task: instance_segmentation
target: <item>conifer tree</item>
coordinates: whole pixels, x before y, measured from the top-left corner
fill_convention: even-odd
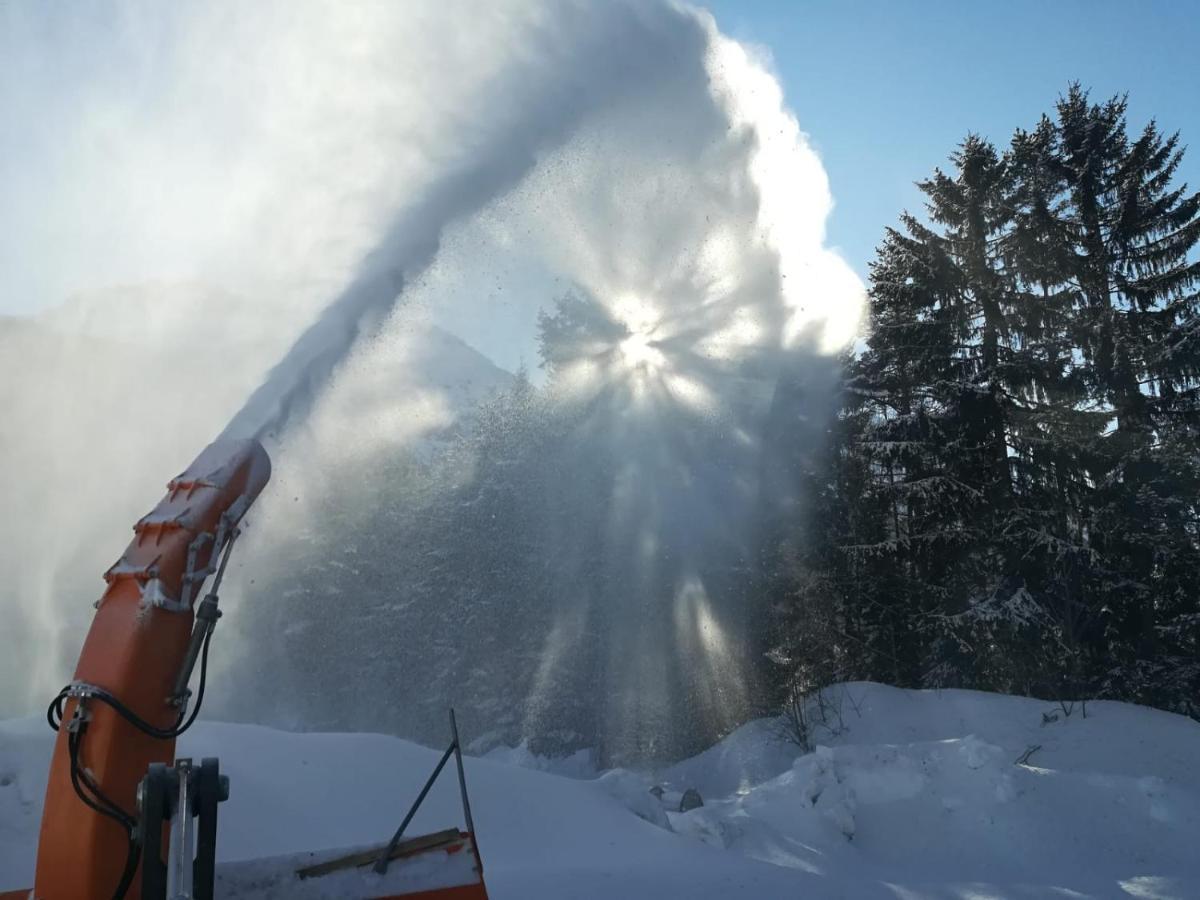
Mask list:
[[[890,230],[872,270],[873,332],[853,383],[856,399],[873,411],[859,446],[871,462],[877,489],[887,498],[891,532],[884,543],[856,545],[852,552],[894,556],[892,567],[905,575],[913,602],[904,604],[911,644],[901,654],[924,680],[959,682],[973,669],[987,668],[989,654],[964,640],[961,618],[973,610],[990,620],[989,608],[1016,595],[1004,529],[1017,506],[1012,459],[1021,411],[1017,397],[1037,376],[1039,360],[1028,352],[1025,316],[1007,260],[1012,229],[1013,188],[1010,161],[986,141],[971,135],[952,157],[952,174],[939,171],[919,186],[927,197],[928,226],[909,214],[901,218],[905,233]]]
[[[1161,672],[1149,661],[1178,651],[1179,618],[1193,603],[1198,591],[1196,397],[1200,364],[1194,336],[1200,312],[1200,262],[1194,252],[1200,237],[1200,196],[1172,183],[1184,155],[1177,135],[1164,135],[1152,120],[1135,138],[1129,134],[1124,96],[1097,104],[1076,84],[1057,105],[1058,153],[1070,202],[1066,220],[1075,242],[1067,277],[1079,294],[1080,353],[1086,362],[1095,402],[1111,416],[1098,467],[1093,542],[1102,565],[1091,589],[1105,609],[1105,655],[1117,661],[1107,674],[1108,689],[1154,698]],[[1173,636],[1174,650],[1168,651],[1163,642]]]
[[[1196,713],[1200,684],[1200,334],[1200,197],[1173,183],[1183,155],[1178,136],[1166,136],[1153,123],[1131,136],[1123,96],[1096,104],[1076,84],[1031,131],[1017,130],[1006,153],[971,135],[951,157],[951,167],[918,184],[927,199],[924,219],[907,214],[887,233],[872,267],[871,328],[865,351],[850,363],[836,449],[813,497],[823,523],[837,523],[834,553],[819,526],[796,525],[809,542],[793,578],[794,591],[833,595],[839,633],[858,649],[843,655],[838,666],[900,683],[956,684],[1066,698],[1098,693]],[[781,630],[801,627],[794,602]]]

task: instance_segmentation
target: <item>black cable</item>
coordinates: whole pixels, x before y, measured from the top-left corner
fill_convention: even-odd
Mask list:
[[[68,737],[70,758],[70,775],[72,786],[80,800],[91,809],[104,816],[118,822],[123,828],[127,828],[127,823],[122,811],[113,809],[107,805],[103,805],[84,791],[80,769],[77,759],[78,752],[76,735],[72,734]]]
[[[80,747],[83,731],[71,731],[68,737],[68,752],[71,784],[77,796],[88,808],[120,825],[127,835],[128,847],[125,865],[112,900],[123,900],[131,886],[140,862],[141,846],[136,837],[137,820],[105,795],[80,762]],[[200,674],[195,703],[190,716],[184,721],[185,713],[181,712],[180,717],[171,729],[160,729],[151,725],[133,712],[113,695],[102,689],[91,686],[80,700],[93,699],[104,703],[142,732],[160,739],[172,739],[186,732],[195,722],[201,709],[206,689],[208,655],[212,633],[211,629],[206,635],[201,651]],[[70,685],[57,695],[47,708],[47,721],[54,731],[60,730],[66,702],[70,696]]]
[[[210,629],[206,634],[201,652],[200,673],[195,702],[191,715],[186,722],[176,729],[176,736],[185,732],[196,722],[204,699],[207,673],[207,664],[210,642],[214,632]]]
[[[136,819],[122,809],[102,792],[91,777],[86,772],[79,761],[81,736],[78,732],[72,732],[68,737],[71,782],[81,801],[97,812],[117,822],[127,831],[132,831],[136,826]],[[84,787],[92,794],[91,798],[84,792]]]
[[[80,762],[80,748],[83,730],[71,732],[68,736],[68,748],[70,764],[70,780],[79,799],[92,810],[116,822],[122,827],[127,839],[127,852],[125,865],[113,896],[113,900],[123,900],[132,884],[140,859],[141,848],[136,836],[137,819],[125,811],[103,793]]]
[[[181,712],[174,726],[169,729],[159,729],[141,718],[112,694],[94,685],[86,685],[86,696],[104,702],[136,728],[149,736],[164,740],[177,738],[190,728],[198,716],[205,692],[208,652],[215,625],[215,619],[206,632],[202,648],[200,680],[198,686],[196,703],[190,716],[184,723],[185,711]],[[52,730],[58,731],[64,714],[65,701],[71,694],[71,684],[61,690],[47,708],[47,720]],[[217,590],[221,582],[235,542],[240,533],[236,528],[226,543],[210,594],[215,603]]]
[[[160,729],[148,723],[108,691],[95,686],[86,686],[85,697],[105,704],[136,728],[149,736],[164,740],[177,738],[189,729],[198,717],[204,697],[206,684],[208,651],[213,632],[210,630],[205,636],[201,654],[200,678],[196,695],[197,699],[190,716],[184,722],[185,712],[181,712],[174,726],[168,729]],[[47,719],[52,729],[56,731],[60,728],[63,715],[63,707],[71,692],[71,685],[62,689],[47,708]]]
[[[149,736],[159,739],[168,740],[179,736],[182,732],[179,726],[182,722],[183,712],[177,720],[176,725],[168,729],[160,729],[150,724],[140,717],[121,701],[104,689],[89,684],[83,690],[82,696],[87,699],[97,701],[105,704],[136,728]],[[62,697],[70,696],[68,687],[63,689]]]
[[[112,900],[123,900],[131,886],[140,862],[141,852],[141,843],[131,837],[129,841],[126,862],[121,878],[114,892]]]
[[[63,716],[63,705],[66,699],[66,689],[64,688],[51,702],[47,709],[47,720],[52,730],[57,732]]]
[[[80,763],[80,746],[88,722],[80,713],[80,708],[86,700],[95,700],[105,704],[134,727],[148,736],[163,740],[172,740],[186,732],[197,720],[205,694],[208,654],[215,618],[205,634],[201,650],[200,673],[195,704],[189,717],[184,707],[172,728],[160,729],[143,719],[110,692],[94,685],[74,684],[64,687],[47,707],[46,717],[51,730],[60,731],[65,712],[65,706],[71,696],[78,696],[77,717],[68,736],[70,780],[76,795],[88,808],[122,826],[127,836],[128,846],[124,868],[113,895],[113,900],[123,900],[132,884],[140,862],[141,846],[137,831],[138,821],[104,794],[97,783]],[[216,603],[216,590],[222,579],[237,533],[236,529],[228,541],[213,584],[212,599]]]

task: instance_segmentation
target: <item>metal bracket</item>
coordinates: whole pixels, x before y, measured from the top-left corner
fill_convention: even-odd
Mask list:
[[[451,742],[398,828],[389,842],[378,856],[372,870],[379,875],[385,874],[405,831],[451,756],[455,756],[464,815],[468,832],[474,834],[473,823],[468,800],[459,738],[454,710],[450,709],[449,714],[452,738]]]
[[[71,718],[66,730],[70,733],[82,733],[92,719],[92,715],[85,705],[90,693],[68,691],[68,696],[75,697],[79,699]]]
[[[210,591],[196,608],[194,625],[185,656],[168,701],[173,706],[184,708],[191,694],[188,685],[197,660],[202,651],[205,641],[213,631],[222,614],[218,606],[219,602],[218,591],[235,542],[241,531],[234,527],[229,538],[223,545],[223,552],[219,565],[215,567],[216,576]]]
[[[237,525],[251,503],[246,495],[242,493],[221,516],[216,533],[200,532],[189,544],[185,569],[181,579],[180,597],[176,602],[160,590],[149,597],[149,602],[156,606],[172,611],[185,611],[190,608],[208,576],[217,573],[219,581],[229,549],[241,532]],[[202,568],[197,567],[196,560],[203,547],[212,542],[212,551],[206,566]],[[216,582],[211,593],[216,593]]]
[[[218,759],[206,758],[197,765],[190,759],[182,758],[172,767],[153,763],[138,788],[139,828],[144,842],[142,869],[142,900],[212,900],[214,894],[217,821],[217,805],[229,797],[229,778],[220,774]],[[170,839],[164,860],[162,834],[166,823],[170,823]]]
[[[87,712],[85,707],[88,700],[100,694],[108,694],[102,688],[86,682],[78,681],[73,681],[64,689],[65,697],[79,700],[72,718],[78,718],[85,722],[91,720],[91,714]]]

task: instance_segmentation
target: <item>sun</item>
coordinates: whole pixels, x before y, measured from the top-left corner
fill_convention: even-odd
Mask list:
[[[634,370],[649,371],[662,369],[666,364],[666,357],[658,347],[654,336],[659,324],[659,316],[653,306],[641,298],[631,295],[627,295],[617,300],[614,306],[614,315],[628,334],[618,344],[621,359],[627,367]]]
[[[618,345],[623,360],[630,369],[655,370],[662,368],[665,362],[664,354],[655,347],[649,335],[638,332],[633,332]]]

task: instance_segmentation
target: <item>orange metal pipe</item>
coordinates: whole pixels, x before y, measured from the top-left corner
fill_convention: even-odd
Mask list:
[[[184,473],[169,483],[167,496],[134,528],[136,536],[118,563],[105,576],[108,586],[102,597],[75,670],[74,680],[104,688],[154,727],[170,730],[180,711],[168,701],[174,681],[182,665],[193,624],[193,605],[221,545],[266,484],[271,470],[266,452],[256,440],[218,442],[208,446]],[[54,749],[41,826],[33,896],[39,900],[109,900],[120,879],[126,858],[127,836],[119,824],[84,807],[71,785],[67,727],[78,704],[73,698],[66,703],[63,721]],[[173,763],[176,741],[155,739],[132,726],[103,703],[87,701],[92,718],[81,741],[80,765],[90,772],[104,794],[129,813],[134,813],[136,788],[151,762]],[[136,877],[126,897],[140,899],[140,877]]]

